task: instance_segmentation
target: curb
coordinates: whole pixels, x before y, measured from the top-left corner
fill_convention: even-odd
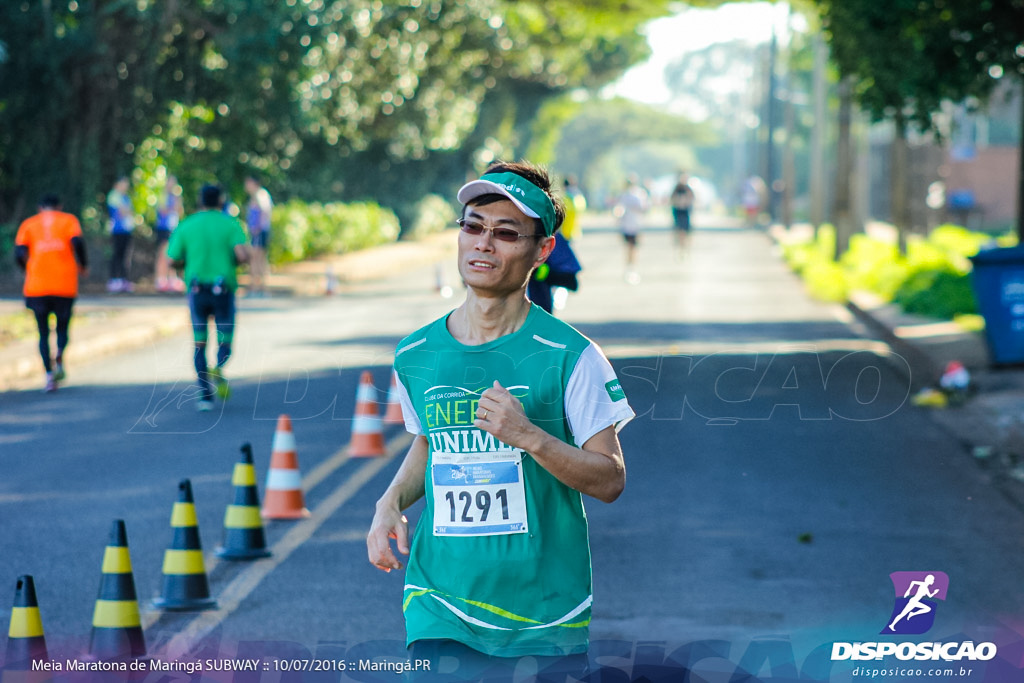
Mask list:
[[[325,296],[329,290],[329,280],[333,278],[335,284],[351,286],[402,273],[414,268],[428,266],[454,254],[456,249],[455,230],[446,230],[415,241],[399,241],[346,254],[281,266],[268,279],[269,289],[279,296],[291,297]],[[142,347],[164,337],[178,333],[190,327],[190,319],[186,306],[163,304],[159,306],[125,305],[116,298],[109,298],[106,308],[119,310],[118,314],[107,322],[87,322],[77,329],[73,321],[70,340],[66,354],[69,367],[97,357]],[[37,388],[42,385],[43,373],[37,342],[34,338],[13,344],[0,350],[0,391]],[[335,290],[334,295],[344,296],[344,292]]]
[[[83,330],[75,330],[73,325],[70,334],[71,340],[66,351],[66,360],[70,368],[93,358],[143,346],[187,328],[190,323],[187,311],[182,307],[162,307],[158,309],[142,308],[124,313],[105,323],[91,323]],[[1,355],[9,357],[0,359],[0,392],[33,387],[42,383],[43,373],[37,343],[33,340],[18,343],[4,350]],[[103,324],[107,329],[98,329]]]
[[[850,298],[845,305],[848,311],[875,336],[892,348],[895,353],[906,361],[906,366],[895,362],[890,364],[900,373],[907,373],[912,393],[936,383],[927,379],[940,377],[941,370],[940,364],[917,346],[908,342],[896,334],[891,326],[885,324],[869,312],[863,305]]]
[[[948,364],[953,361],[959,361],[972,371],[983,371],[991,367],[988,347],[982,335],[965,329],[955,323],[904,313],[900,307],[892,304],[884,304],[868,294],[853,292],[848,299],[845,306],[862,324],[885,342],[906,361],[911,373],[910,380],[913,389],[917,390],[927,387],[935,387]]]
[[[1024,401],[1020,389],[1024,376],[1008,377],[1005,370],[993,370],[987,346],[981,334],[963,330],[951,331],[956,325],[904,314],[896,307],[879,305],[869,297],[853,295],[846,305],[847,309],[873,334],[889,345],[908,364],[891,363],[900,373],[908,371],[912,393],[927,387],[936,388],[947,363],[958,359],[972,371],[972,383],[979,389],[962,405],[932,411],[932,419],[958,442],[990,484],[1011,504],[1024,511],[1024,426],[1024,419],[1018,418]],[[927,344],[908,340],[904,335],[914,333],[914,327],[941,331]]]

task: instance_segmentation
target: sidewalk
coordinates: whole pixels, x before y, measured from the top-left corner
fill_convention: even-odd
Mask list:
[[[143,346],[159,338],[183,332],[189,325],[188,312],[181,295],[132,294],[82,296],[76,304],[66,359],[69,368],[93,358]],[[454,231],[450,230],[415,241],[397,242],[338,256],[276,267],[268,279],[268,288],[272,297],[310,297],[327,295],[329,283],[333,294],[344,296],[345,289],[402,271],[454,258],[455,248]],[[31,389],[43,387],[43,372],[35,334],[30,338],[0,347],[0,392],[16,389]],[[0,299],[0,316],[24,311],[23,299],[18,297]],[[240,282],[244,286],[246,279],[243,275]]]

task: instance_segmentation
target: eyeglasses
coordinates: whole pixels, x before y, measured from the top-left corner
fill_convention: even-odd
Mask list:
[[[488,228],[479,223],[467,221],[460,218],[457,222],[463,232],[473,236],[478,236],[487,231],[491,233],[494,239],[511,243],[523,238],[535,238],[543,236],[536,234],[521,234],[516,229],[502,227]]]

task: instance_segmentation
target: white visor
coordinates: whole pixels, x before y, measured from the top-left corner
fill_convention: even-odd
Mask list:
[[[458,201],[464,205],[469,204],[472,200],[484,195],[491,194],[499,194],[508,198],[522,213],[531,218],[541,218],[538,213],[526,205],[520,200],[511,194],[509,190],[502,185],[486,180],[478,179],[465,184],[458,192],[457,197]]]

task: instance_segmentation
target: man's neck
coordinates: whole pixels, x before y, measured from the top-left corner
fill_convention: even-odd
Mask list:
[[[447,327],[453,337],[461,343],[468,345],[481,345],[518,331],[525,322],[531,308],[531,304],[525,295],[525,291],[520,291],[512,295],[501,297],[486,297],[469,290],[466,301],[448,317]]]

